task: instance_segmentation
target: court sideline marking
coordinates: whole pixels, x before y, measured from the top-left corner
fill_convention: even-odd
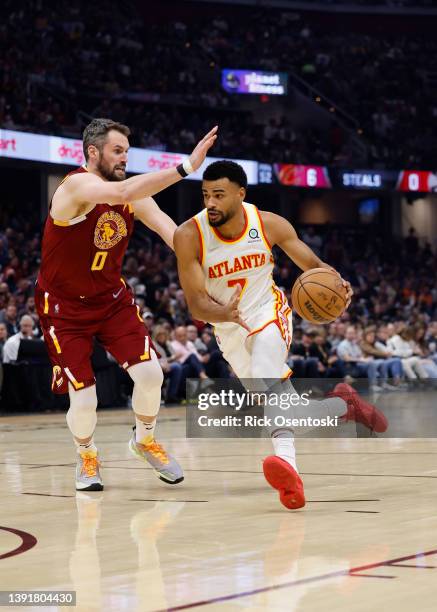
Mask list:
[[[419,569],[425,569],[434,568],[433,566],[417,565],[399,565],[404,561],[437,554],[437,549],[427,551],[421,552],[406,556],[360,566],[352,568],[292,581],[282,584],[263,587],[249,591],[245,591],[224,596],[219,596],[209,599],[201,600],[164,609],[160,609],[154,612],[173,612],[237,599],[251,596],[267,592],[274,591],[319,581],[322,581],[343,576],[358,577],[386,578],[391,580],[397,576],[365,575],[357,573],[370,569],[374,569],[380,567],[401,567]]]

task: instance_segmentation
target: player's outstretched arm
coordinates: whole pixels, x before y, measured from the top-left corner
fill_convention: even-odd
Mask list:
[[[322,261],[298,236],[293,226],[285,218],[274,213],[264,211],[260,211],[261,216],[269,242],[273,245],[276,244],[287,254],[298,267],[304,271],[315,268],[320,268],[335,269],[328,264]],[[353,292],[351,285],[348,281],[342,279],[344,285],[347,290],[347,306],[349,305]]]
[[[156,232],[169,247],[174,250],[173,241],[174,234],[177,227],[174,221],[163,211],[159,207],[155,200],[151,197],[147,197],[132,203],[134,211],[135,217],[141,221],[145,226]]]
[[[175,168],[171,168],[160,171],[134,176],[119,182],[113,181],[106,181],[92,173],[82,173],[74,175],[63,184],[62,188],[71,203],[80,206],[84,204],[95,204],[104,202],[113,205],[132,202],[159,192],[183,178]],[[203,162],[210,148],[217,138],[217,125],[199,142],[191,154],[189,160],[193,170],[197,170]]]
[[[199,260],[200,248],[198,233],[193,220],[189,220],[177,228],[174,237],[174,247],[177,258],[179,278],[190,312],[195,319],[213,323],[226,322],[238,323],[250,331],[248,327],[241,317],[239,311],[238,304],[242,286],[237,285],[236,290],[227,304],[219,304],[208,295],[205,284],[205,275]]]

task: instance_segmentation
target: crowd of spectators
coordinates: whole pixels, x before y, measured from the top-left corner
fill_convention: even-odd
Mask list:
[[[32,206],[23,205],[22,213],[17,212],[12,205],[3,202],[0,213],[0,361],[7,362],[16,360],[17,356],[19,340],[25,337],[38,337],[42,335],[38,325],[38,316],[36,312],[33,288],[39,266],[40,246],[40,222],[37,214],[32,211]]]
[[[351,281],[355,294],[351,305],[341,319],[328,326],[314,327],[295,316],[293,342],[289,356],[289,364],[296,377],[317,378],[367,378],[373,391],[389,390],[419,379],[437,379],[437,256],[427,243],[421,245],[412,228],[405,239],[383,239],[375,233],[365,233],[358,229],[323,228],[305,227],[299,230],[302,237],[315,251]],[[142,316],[159,351],[166,381],[163,398],[169,405],[183,398],[186,378],[226,378],[234,374],[222,357],[210,326],[192,319],[179,283],[174,253],[166,246],[139,228],[134,234],[123,267],[123,274],[133,291]],[[4,230],[0,232],[0,353],[4,362],[13,363],[17,358],[20,339],[42,338],[33,295],[40,259],[41,222],[26,209],[21,215],[6,206],[2,210]],[[274,280],[288,295],[299,270],[279,250],[275,254]]]
[[[154,22],[149,14],[147,26],[132,5],[128,11],[121,2],[111,2],[111,11],[97,3],[80,3],[28,0],[18,6],[11,0],[6,0],[1,6],[0,45],[0,127],[78,136],[90,116],[108,116],[132,126],[132,145],[175,151],[189,151],[199,135],[216,123],[220,124],[221,136],[215,147],[215,155],[257,159],[261,161],[353,165],[358,150],[352,146],[349,132],[334,121],[322,129],[306,125],[303,130],[287,109],[294,105],[288,99],[274,117],[264,120],[260,102],[249,110],[243,103],[242,96],[227,94],[221,89],[221,69],[227,67],[284,71],[297,75],[334,103],[333,109],[342,109],[357,122],[367,158],[358,161],[377,166],[433,168],[437,164],[434,127],[437,108],[433,91],[433,59],[437,51],[437,41],[423,32],[409,34],[397,28],[366,33],[324,26],[303,14],[271,8],[247,8],[245,14],[231,19],[227,14],[212,16],[207,6],[187,9],[188,17]]]
[[[365,326],[340,320],[330,325],[328,329],[322,328],[297,330],[288,362],[296,377],[349,379],[362,378],[368,379],[370,390],[374,392],[391,391],[408,388],[407,382],[428,379],[437,380],[437,321],[431,322],[427,325],[422,323],[410,324],[404,320],[386,324],[377,323]]]

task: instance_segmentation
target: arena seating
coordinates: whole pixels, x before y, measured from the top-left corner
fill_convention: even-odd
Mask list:
[[[266,113],[262,99],[249,108],[239,97],[227,94],[221,88],[220,70],[225,67],[286,71],[292,75],[291,83],[303,82],[333,104],[334,111],[347,113],[356,127],[365,152],[367,166],[416,167],[435,169],[436,154],[432,136],[437,112],[433,91],[436,75],[432,60],[436,55],[437,43],[429,33],[403,27],[380,30],[374,20],[364,30],[359,16],[345,28],[329,26],[305,13],[247,7],[241,19],[232,19],[226,11],[212,19],[207,5],[186,10],[186,17],[169,22],[142,16],[128,22],[121,3],[114,2],[111,13],[101,11],[91,2],[80,15],[68,2],[35,4],[28,0],[16,11],[12,0],[2,4],[0,79],[0,125],[5,128],[78,136],[90,116],[109,116],[132,126],[132,144],[175,151],[189,151],[198,134],[215,123],[220,123],[221,137],[216,146],[216,155],[259,159],[263,161],[320,164],[352,164],[357,151],[351,146],[349,129],[334,120],[328,127],[302,126],[287,109],[293,104],[290,99]]]

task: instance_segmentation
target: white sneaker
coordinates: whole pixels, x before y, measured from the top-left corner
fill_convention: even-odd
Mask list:
[[[376,392],[381,392],[385,389],[383,387],[376,384],[372,385],[370,387],[371,392],[378,393]]]
[[[386,382],[383,382],[382,385],[383,390],[390,391],[396,391],[397,389],[397,387]]]
[[[175,459],[165,451],[163,447],[153,438],[147,444],[143,444],[136,442],[135,431],[134,427],[133,435],[129,442],[129,450],[136,458],[151,465],[154,469],[155,473],[160,479],[168,484],[178,484],[184,480],[183,472],[181,467]]]
[[[102,491],[104,487],[103,486],[102,480],[99,469],[100,465],[100,462],[98,458],[98,453],[93,451],[87,451],[82,453],[78,453],[78,456],[76,470],[76,491]]]

